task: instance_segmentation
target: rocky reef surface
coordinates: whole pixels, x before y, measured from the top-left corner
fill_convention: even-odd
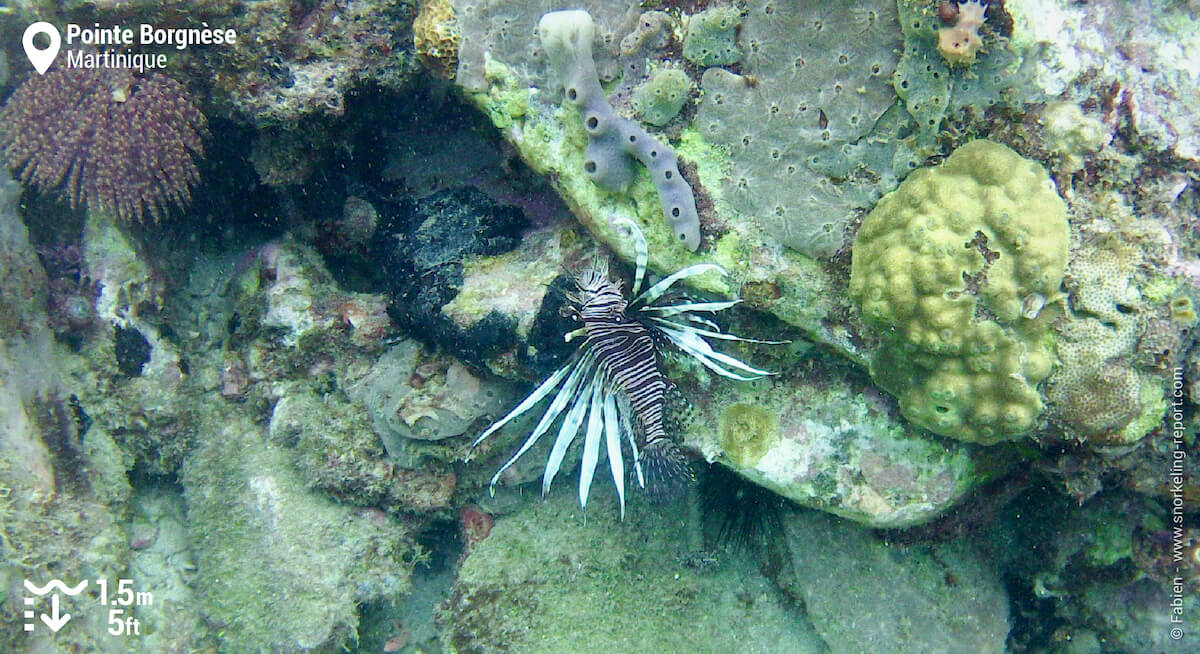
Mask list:
[[[139,2],[23,3],[0,15],[0,33],[13,45],[28,21],[208,23],[238,30],[237,45],[172,51],[167,71],[206,116],[210,132],[189,204],[138,222],[72,203],[51,187],[0,179],[0,643],[3,651],[286,652],[782,651],[1193,652],[1200,632],[1200,537],[1194,460],[1200,351],[1194,346],[1200,288],[1200,149],[1191,105],[1200,88],[1200,10],[1194,3],[881,0],[656,4],[583,1],[595,38],[573,40],[568,76],[547,57],[537,26],[547,6],[513,0],[214,2],[178,6]],[[716,318],[724,332],[782,343],[722,343],[720,350],[775,374],[749,383],[727,379],[688,355],[667,354],[666,423],[697,479],[676,502],[658,506],[629,479],[625,520],[609,486],[580,509],[571,478],[536,498],[550,444],[544,440],[488,486],[537,421],[520,419],[473,449],[472,440],[571,357],[570,276],[600,258],[628,285],[637,249],[613,218],[633,219],[647,236],[651,278],[710,262],[729,272],[688,278],[694,301],[743,300]],[[95,586],[60,605],[73,619],[61,632],[23,631],[23,580],[128,580],[155,600],[129,609],[146,633],[113,637]],[[19,50],[7,47],[0,83],[5,98],[30,75]],[[606,125],[640,141],[605,160]],[[687,196],[697,220],[674,221],[670,209]],[[617,167],[626,180],[601,185],[596,176]],[[563,478],[582,455],[566,451]]]

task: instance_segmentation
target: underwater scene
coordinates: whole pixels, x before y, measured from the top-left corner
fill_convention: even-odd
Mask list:
[[[0,654],[593,654],[1200,654],[1200,345],[1200,0],[0,0]]]

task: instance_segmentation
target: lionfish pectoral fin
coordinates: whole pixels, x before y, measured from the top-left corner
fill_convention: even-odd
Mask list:
[[[625,511],[624,477],[625,475],[621,444],[619,420],[615,398],[612,393],[605,393],[603,408],[606,447],[611,471],[619,500],[621,517],[623,521]]]
[[[534,430],[520,448],[495,474],[490,481],[489,492],[494,494],[495,486],[502,474],[536,443],[563,410],[576,392],[584,372],[591,367],[591,359],[587,357],[576,362],[567,380],[559,390]]]
[[[580,507],[586,507],[587,499],[591,484],[598,461],[600,437],[603,427],[603,384],[598,381],[591,387],[589,415],[582,457],[579,490]]]
[[[772,375],[773,373],[754,368],[735,358],[716,351],[705,341],[692,330],[684,330],[672,328],[660,324],[660,330],[677,346],[699,361],[706,367],[723,376],[741,381],[751,381],[760,377]],[[754,376],[740,375],[724,368],[722,364]]]
[[[644,312],[651,313],[661,316],[670,316],[691,311],[721,311],[732,307],[742,302],[741,299],[729,301],[701,302],[687,303],[676,305],[652,306],[644,306],[640,310]]]
[[[689,325],[685,325],[658,317],[652,317],[650,320],[658,324],[671,328],[694,333],[707,338],[714,338],[722,340],[734,341],[759,344],[774,345],[790,344],[793,341],[787,340],[780,341],[757,339],[742,337],[727,333],[713,330],[697,328]],[[689,318],[695,318],[690,315]]]
[[[721,266],[711,263],[702,263],[686,267],[672,274],[653,285],[641,294],[636,296],[630,304],[632,306],[641,306],[651,303],[660,297],[678,281],[690,277],[715,271],[723,275],[728,274]]]
[[[595,374],[591,381],[583,385],[582,392],[576,392],[572,405],[564,419],[547,461],[543,477],[542,492],[543,496],[547,494],[554,478],[559,470],[570,445],[574,440],[584,420],[587,407],[587,400],[584,394],[589,391],[589,385],[595,383]]]

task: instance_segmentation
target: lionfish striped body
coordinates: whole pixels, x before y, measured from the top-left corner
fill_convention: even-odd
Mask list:
[[[648,477],[653,491],[670,494],[682,488],[689,476],[684,458],[665,432],[663,421],[664,398],[667,385],[659,366],[659,341],[668,341],[718,375],[745,381],[769,374],[713,349],[705,338],[764,343],[723,333],[714,323],[694,313],[722,311],[740,301],[690,302],[668,305],[655,303],[679,280],[712,271],[725,272],[714,264],[696,264],[679,271],[640,292],[648,258],[647,242],[634,221],[619,217],[615,222],[633,235],[637,261],[631,301],[626,299],[620,282],[611,280],[603,261],[583,271],[576,280],[576,291],[567,293],[572,315],[584,326],[565,335],[567,341],[582,337],[584,342],[567,364],[555,372],[506,416],[492,425],[474,441],[473,448],[517,416],[554,394],[548,408],[525,442],[491,479],[492,490],[503,472],[513,465],[565,412],[543,474],[543,493],[547,492],[577,434],[584,429],[579,495],[583,507],[599,460],[601,435],[606,445],[605,451],[624,515],[624,459],[622,439],[627,440],[639,485],[645,488]]]
[[[627,305],[620,282],[611,280],[603,267],[593,266],[583,271],[576,280],[578,292],[567,295],[578,307],[577,316],[584,324],[586,339],[580,348],[594,350],[597,369],[611,382],[616,391],[624,394],[633,415],[640,427],[643,452],[652,490],[669,495],[680,489],[678,483],[687,478],[684,460],[666,434],[663,424],[664,403],[667,385],[659,366],[659,356],[651,329],[626,313]]]

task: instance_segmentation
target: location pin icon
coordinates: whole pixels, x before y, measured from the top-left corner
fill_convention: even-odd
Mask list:
[[[48,22],[42,21],[31,24],[25,31],[22,40],[24,51],[38,73],[43,75],[53,62],[59,52],[61,44],[61,36],[55,26]],[[37,49],[34,44],[34,38],[39,34],[45,34],[49,40],[49,46],[44,49]]]

